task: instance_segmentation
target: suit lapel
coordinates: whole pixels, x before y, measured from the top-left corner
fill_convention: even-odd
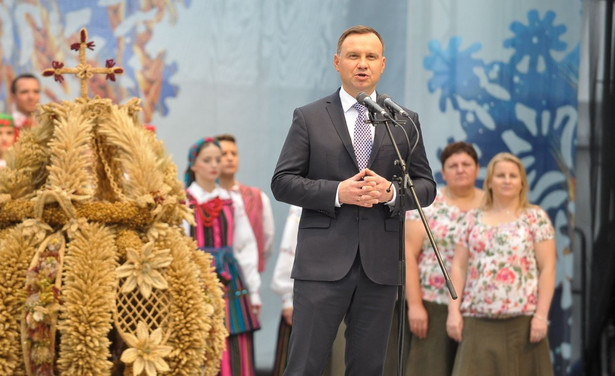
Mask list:
[[[358,164],[356,158],[355,153],[349,133],[342,107],[339,95],[339,89],[329,99],[326,108],[333,125],[345,147],[358,169]]]

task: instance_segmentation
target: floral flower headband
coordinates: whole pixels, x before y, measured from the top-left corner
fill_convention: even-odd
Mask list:
[[[14,127],[13,117],[7,114],[1,113],[0,114],[0,127]]]

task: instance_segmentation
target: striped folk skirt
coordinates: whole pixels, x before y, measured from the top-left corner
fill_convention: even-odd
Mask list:
[[[201,248],[213,256],[218,277],[224,286],[226,309],[225,321],[229,334],[227,341],[227,347],[223,353],[220,376],[255,376],[255,369],[253,335],[254,331],[260,329],[260,323],[252,311],[249,292],[244,280],[240,267],[235,258],[230,247],[212,248]]]

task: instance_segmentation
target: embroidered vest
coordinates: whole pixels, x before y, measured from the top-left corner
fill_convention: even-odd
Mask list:
[[[238,184],[239,191],[242,197],[245,209],[247,215],[257,243],[258,253],[259,257],[258,264],[258,271],[263,272],[265,265],[265,259],[264,250],[265,244],[263,222],[263,204],[260,190],[255,187],[250,187]]]

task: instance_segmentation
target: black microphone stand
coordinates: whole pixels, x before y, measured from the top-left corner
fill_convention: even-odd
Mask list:
[[[398,148],[391,130],[390,122],[401,128],[400,122],[396,120],[391,116],[386,116],[384,120],[379,120],[375,119],[373,114],[370,110],[369,115],[370,122],[375,126],[378,124],[384,124],[386,131],[397,156],[397,160],[393,163],[398,166],[400,170],[400,176],[393,176],[393,180],[398,182],[399,190],[398,194],[400,202],[398,215],[400,227],[399,236],[398,297],[399,304],[398,309],[398,376],[403,376],[403,345],[406,314],[405,309],[405,276],[406,272],[405,263],[405,228],[406,204],[406,192],[409,190],[420,216],[446,282],[446,284],[452,299],[457,300],[457,295],[438,248],[416,193],[413,182],[408,173],[406,163],[401,154]],[[414,125],[417,132],[417,137],[419,137],[418,128]],[[410,154],[412,151],[411,145],[408,145]],[[410,117],[410,121],[414,122]]]

